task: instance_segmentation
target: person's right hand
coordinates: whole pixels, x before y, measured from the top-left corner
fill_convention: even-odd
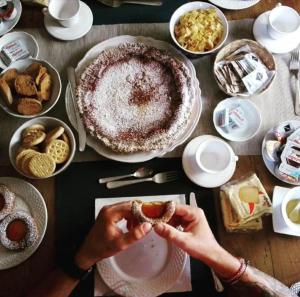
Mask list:
[[[202,261],[216,270],[221,275],[225,277],[229,276],[238,270],[240,263],[238,259],[234,257],[222,248],[216,240],[210,228],[204,213],[202,209],[185,205],[176,205],[175,218],[178,223],[183,227],[183,232],[177,229],[168,224],[163,223],[159,223],[154,226],[155,232],[162,237],[172,242],[191,256]]]

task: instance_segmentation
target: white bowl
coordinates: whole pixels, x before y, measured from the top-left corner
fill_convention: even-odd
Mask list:
[[[193,1],[185,4],[181,6],[176,10],[175,11],[171,17],[169,25],[169,30],[172,38],[175,44],[184,52],[189,54],[193,56],[198,56],[208,54],[216,51],[223,45],[227,38],[229,29],[228,28],[228,22],[225,16],[221,10],[215,6],[209,3],[197,1]],[[219,43],[212,49],[208,51],[198,52],[192,51],[185,48],[180,45],[175,36],[174,29],[180,18],[182,16],[188,12],[195,10],[202,9],[207,9],[209,8],[214,8],[216,11],[219,18],[221,19],[224,29],[223,35]]]
[[[220,102],[216,107],[213,114],[213,121],[215,128],[219,134],[230,141],[241,142],[249,140],[255,136],[258,132],[261,126],[262,122],[261,114],[255,104],[251,101],[247,99],[241,99],[234,97],[228,98]],[[225,132],[218,124],[218,116],[220,111],[226,108],[231,108],[240,105],[245,112],[245,116],[247,123],[245,127],[229,133]]]
[[[296,187],[289,190],[284,197],[282,201],[281,208],[281,212],[284,220],[288,227],[294,230],[295,231],[300,232],[300,224],[297,224],[293,222],[288,218],[286,210],[287,204],[290,200],[296,199],[300,199],[300,187]]]
[[[28,127],[35,124],[41,124],[45,126],[48,131],[55,127],[62,126],[65,130],[70,142],[70,154],[69,159],[56,170],[50,177],[57,175],[63,171],[69,166],[73,159],[75,154],[76,148],[76,143],[74,135],[72,131],[67,124],[60,120],[56,118],[50,117],[40,117],[38,118],[32,119],[26,122],[17,129],[13,135],[10,142],[9,147],[9,155],[10,161],[14,168],[22,175],[28,178],[35,179],[42,179],[35,177],[29,176],[22,172],[17,166],[15,160],[16,160],[17,152],[21,144],[22,135],[22,131]]]
[[[35,38],[30,34],[26,32],[19,31],[15,31],[15,32],[8,33],[1,37],[0,40],[0,52],[3,47],[4,46],[9,43],[17,40],[21,41],[24,46],[29,52],[31,57],[33,58],[37,58],[39,53],[39,47],[37,42]],[[0,58],[0,67],[4,69],[8,67]]]
[[[51,64],[44,60],[30,58],[28,59],[20,60],[13,63],[2,72],[1,74],[5,73],[8,70],[14,68],[21,72],[25,70],[27,67],[33,63],[40,63],[47,68],[48,71],[51,76],[53,85],[52,86],[52,92],[50,100],[43,102],[43,107],[41,112],[37,114],[33,115],[22,115],[10,108],[5,102],[0,95],[0,105],[4,111],[13,116],[27,119],[37,117],[45,114],[53,108],[57,102],[60,96],[62,86],[60,76],[58,72]]]

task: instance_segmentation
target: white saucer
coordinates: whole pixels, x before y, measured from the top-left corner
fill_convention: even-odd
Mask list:
[[[16,31],[14,32],[8,33],[4,35],[4,36],[0,38],[0,52],[3,47],[4,46],[9,43],[18,40],[20,40],[24,46],[29,52],[30,53],[30,57],[35,58],[37,58],[39,53],[39,48],[38,44],[36,40],[32,35],[25,32],[20,31]],[[0,67],[4,69],[8,67],[0,58]]]
[[[213,121],[215,128],[220,135],[227,139],[231,141],[242,142],[247,141],[254,137],[258,132],[262,124],[262,120],[260,112],[256,106],[251,100],[247,99],[240,99],[236,97],[232,97],[223,100],[217,105],[214,111],[213,116]],[[243,128],[237,129],[230,132],[229,133],[219,126],[218,122],[219,120],[219,112],[227,108],[231,109],[238,106],[239,106],[243,109],[245,117],[247,122]]]
[[[13,0],[14,7],[16,8],[17,12],[17,13],[14,19],[6,21],[3,21],[2,25],[0,27],[0,36],[4,35],[5,34],[14,28],[15,26],[18,22],[21,16],[22,10],[22,5],[20,0]]]
[[[185,173],[191,181],[200,186],[207,188],[213,188],[218,187],[226,183],[233,175],[235,171],[236,166],[236,162],[231,162],[232,166],[219,174],[212,174],[202,171],[197,167],[195,159],[196,152],[200,144],[204,141],[208,139],[221,139],[214,136],[208,135],[204,135],[195,138],[187,144],[183,153],[182,162]]]
[[[47,14],[44,17],[44,23],[45,27],[49,34],[58,39],[66,41],[69,41],[81,38],[89,32],[93,24],[93,14],[91,10],[88,5],[83,2],[80,2],[79,21],[72,27],[66,28],[61,25],[52,18]]]
[[[218,6],[226,9],[235,10],[239,10],[248,8],[257,4],[260,0],[250,0],[246,1],[242,0],[210,0],[208,1]]]
[[[270,52],[275,53],[281,54],[282,53],[287,53],[291,51],[297,47],[300,41],[300,34],[296,35],[296,39],[295,37],[290,37],[282,39],[276,39],[278,40],[273,39],[269,36],[268,29],[268,16],[270,12],[268,11],[259,16],[255,21],[253,27],[253,33],[256,40],[258,42],[269,50]]]
[[[273,227],[274,232],[289,235],[296,236],[300,236],[300,232],[295,231],[292,229],[288,227],[283,218],[281,211],[281,204],[283,199],[286,194],[286,193],[291,189],[282,187],[276,186],[275,187],[273,193],[273,197],[272,201],[273,211],[272,217]]]

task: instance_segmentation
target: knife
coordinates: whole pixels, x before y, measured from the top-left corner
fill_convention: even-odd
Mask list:
[[[75,69],[72,67],[68,67],[67,70],[68,80],[70,84],[72,104],[75,112],[76,121],[77,129],[79,140],[79,151],[82,152],[85,150],[86,142],[86,132],[81,119],[75,96],[76,92],[75,93],[76,85],[76,78]]]
[[[224,290],[224,288],[220,280],[212,268],[210,268],[214,282],[215,288],[217,292],[223,292]],[[192,192],[190,194],[190,206],[193,207],[198,208],[196,199],[195,194],[196,193]]]

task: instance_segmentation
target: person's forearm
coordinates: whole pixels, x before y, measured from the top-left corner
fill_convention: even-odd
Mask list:
[[[257,269],[253,267],[249,266],[248,266],[245,273],[244,274],[241,279],[241,282],[246,285],[253,286],[260,288],[260,289],[268,295],[265,296],[274,297],[297,297],[297,295],[293,294],[289,289],[289,288],[282,283],[272,277]]]
[[[57,268],[43,281],[32,291],[27,294],[26,297],[65,297],[69,296],[78,283],[78,280],[76,280],[72,278],[66,274],[59,268]]]

